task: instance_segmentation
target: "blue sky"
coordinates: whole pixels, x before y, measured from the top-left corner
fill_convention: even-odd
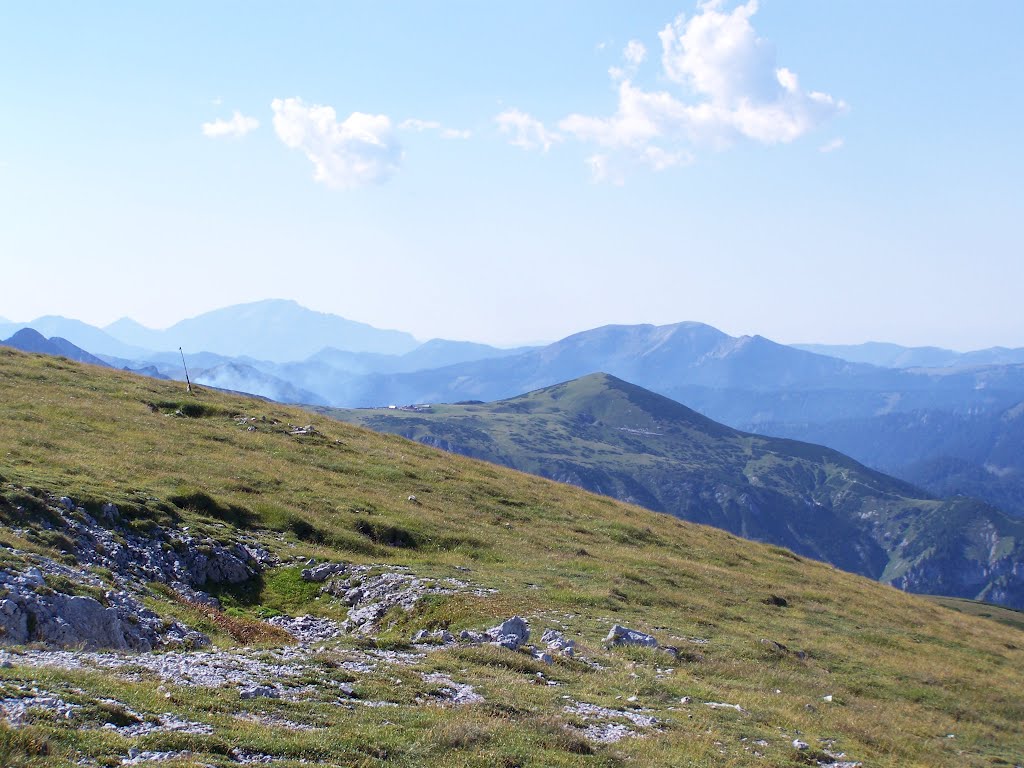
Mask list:
[[[155,328],[218,306],[271,297],[293,298],[312,308],[417,334],[509,344],[548,339],[606,323],[705,321],[731,333],[759,333],[781,341],[854,342],[875,339],[966,348],[1024,344],[1022,315],[1024,64],[1017,35],[1024,24],[1024,4],[1012,0],[973,3],[763,0],[759,3],[587,2],[303,3],[297,10],[274,3],[0,3],[0,315],[16,320],[57,313],[101,325],[127,315]]]

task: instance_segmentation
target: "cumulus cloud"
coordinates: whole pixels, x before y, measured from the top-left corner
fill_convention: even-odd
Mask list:
[[[628,153],[633,159],[658,171],[693,161],[693,150],[699,147],[722,149],[738,141],[748,140],[768,145],[793,142],[847,109],[847,104],[823,92],[803,89],[796,73],[778,64],[773,44],[758,35],[751,22],[758,9],[758,0],[749,0],[729,10],[723,0],[711,0],[699,4],[694,16],[679,16],[658,33],[662,49],[659,74],[668,87],[660,90],[649,89],[635,83],[636,71],[646,58],[646,48],[638,41],[630,41],[623,52],[626,68],[613,67],[609,70],[617,95],[617,109],[611,116],[572,114],[557,122],[561,133],[603,148],[603,154],[591,156],[587,161],[593,172],[595,157],[607,158],[608,150]]]
[[[391,121],[387,116],[354,112],[340,122],[333,107],[322,105],[307,105],[299,98],[274,99],[271,105],[274,113],[273,124],[277,135],[288,148],[301,150],[314,166],[314,179],[331,187],[351,188],[385,180],[397,170],[402,156],[401,148],[394,136]]]
[[[259,127],[259,121],[253,117],[245,116],[236,109],[229,120],[219,118],[210,122],[203,123],[201,127],[203,135],[212,138],[232,137],[237,138],[242,137]]]
[[[548,130],[543,123],[530,115],[517,109],[508,109],[497,115],[495,119],[501,133],[511,136],[510,143],[524,149],[535,149],[539,148],[546,152],[550,149],[553,144],[562,140],[562,136]]]
[[[828,153],[836,151],[840,149],[844,146],[844,139],[840,137],[832,140],[819,147],[819,151],[823,153]]]

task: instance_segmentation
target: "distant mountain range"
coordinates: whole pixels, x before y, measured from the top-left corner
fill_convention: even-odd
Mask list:
[[[334,315],[309,310],[290,300],[268,300],[222,308],[182,321],[164,330],[149,329],[125,317],[101,330],[78,321],[54,316],[41,317],[27,324],[0,326],[0,334],[29,325],[45,335],[60,335],[98,354],[106,354],[129,359],[155,351],[176,351],[179,347],[192,352],[211,352],[230,357],[243,356],[278,362],[304,359],[326,347],[335,346],[354,352],[370,352],[382,354],[403,354],[420,346],[412,335],[404,332],[379,329]]]
[[[382,330],[330,314],[311,311],[289,300],[268,300],[223,308],[181,321],[165,330],[157,331],[146,328],[126,317],[104,328],[107,334],[128,345],[159,350],[172,350],[181,347],[196,351],[207,351],[229,356],[243,356],[278,362],[304,359],[326,347],[334,346],[353,352],[370,352],[384,354],[403,354],[420,346],[411,334],[390,330]]]
[[[45,336],[60,337],[117,367],[180,380],[184,377],[178,346],[182,346],[193,381],[288,402],[351,407],[504,399],[601,370],[668,397],[737,429],[825,444],[868,465],[916,483],[938,495],[973,495],[1024,517],[1024,422],[1019,416],[1024,391],[1024,351],[996,348],[967,353],[875,343],[847,347],[779,344],[760,336],[732,337],[708,325],[692,322],[665,325],[613,325],[584,331],[543,347],[510,350],[438,338],[418,345],[408,333],[382,331],[332,315],[313,312],[288,301],[272,300],[224,308],[155,332],[126,319],[101,329],[61,317],[42,317],[31,325]],[[0,339],[24,325],[0,325]]]
[[[937,347],[907,347],[889,343],[869,342],[856,345],[799,344],[791,345],[798,349],[850,361],[891,368],[941,367],[968,367],[988,365],[1024,364],[1024,348],[995,347],[963,353]]]
[[[991,506],[972,499],[938,500],[909,484],[870,469],[833,450],[821,446],[740,432],[711,420],[674,401],[605,374],[594,374],[517,397],[488,404],[444,405],[406,409],[318,410],[333,417],[571,484],[695,522],[713,525],[744,537],[769,542],[912,591],[970,597],[1024,608],[1024,520],[1013,520]]]

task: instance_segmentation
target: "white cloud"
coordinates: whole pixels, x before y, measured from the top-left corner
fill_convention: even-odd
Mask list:
[[[495,120],[502,134],[511,135],[510,144],[526,149],[533,149],[540,148],[547,152],[553,144],[562,140],[561,136],[546,129],[542,122],[517,109],[508,109],[496,116]]]
[[[634,66],[638,66],[645,60],[647,52],[646,48],[640,41],[634,40],[630,40],[623,51],[623,56],[627,63]]]
[[[666,76],[677,83],[689,86],[694,92],[708,98],[714,103],[725,104],[753,98],[759,100],[769,97],[777,80],[774,74],[775,51],[772,45],[757,35],[749,21],[758,9],[757,0],[751,0],[728,13],[718,11],[721,2],[699,4],[699,12],[689,19],[681,14],[658,34],[663,47],[662,64]]]
[[[604,154],[596,154],[588,157],[585,161],[591,170],[591,178],[594,183],[599,183],[605,181],[608,176],[608,156]]]
[[[622,53],[627,65],[608,70],[617,92],[617,110],[610,116],[571,114],[558,123],[559,130],[577,140],[628,153],[656,171],[693,161],[692,149],[701,146],[722,149],[742,139],[764,144],[791,143],[847,109],[846,103],[822,92],[802,90],[797,73],[777,65],[774,45],[758,35],[750,21],[758,9],[758,0],[750,0],[726,11],[723,0],[711,0],[699,4],[696,13],[688,18],[681,15],[658,33],[662,45],[661,76],[670,86],[668,90],[649,90],[634,83],[635,72],[647,55],[641,42],[631,40]],[[586,160],[594,172],[593,158],[607,155],[594,155]]]
[[[684,164],[688,164],[694,160],[690,153],[683,151],[671,152],[657,146],[649,146],[644,149],[642,160],[655,171],[662,171],[672,167]]]
[[[472,137],[472,131],[468,130],[447,128],[437,121],[425,120],[414,118],[410,118],[403,121],[399,124],[398,129],[419,132],[432,131],[436,131],[441,138],[446,139],[458,139],[463,140]]]
[[[845,142],[843,138],[839,137],[832,140],[819,147],[819,151],[823,153],[828,153],[836,151],[842,148]]]
[[[402,156],[401,149],[393,134],[391,122],[387,116],[354,112],[340,122],[333,107],[323,105],[307,105],[299,98],[274,99],[272,103],[274,129],[281,141],[288,147],[301,150],[314,165],[314,179],[332,187],[351,188],[384,180],[397,170]]]
[[[400,130],[409,130],[419,132],[430,130],[437,130],[441,128],[441,124],[436,121],[423,120],[414,118],[403,120],[399,125]]]
[[[203,135],[212,138],[230,137],[237,138],[242,137],[259,127],[259,121],[253,117],[246,116],[235,110],[229,120],[219,118],[211,122],[203,123],[201,127]]]

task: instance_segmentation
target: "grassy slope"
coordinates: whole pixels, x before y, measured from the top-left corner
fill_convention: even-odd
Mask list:
[[[224,723],[225,738],[266,745],[288,739],[292,751],[346,764],[388,764],[565,765],[728,765],[765,764],[751,757],[751,742],[763,736],[770,765],[802,765],[785,739],[835,738],[840,749],[871,766],[1012,765],[1023,752],[1024,634],[1000,624],[960,613],[788,553],[571,488],[328,420],[317,421],[318,435],[290,437],[284,427],[309,421],[309,413],[260,401],[202,391],[187,400],[179,385],[0,349],[0,473],[6,483],[114,503],[140,514],[180,514],[189,525],[214,523],[165,505],[170,496],[197,489],[236,509],[283,553],[403,563],[426,575],[461,575],[454,566],[468,566],[474,582],[501,590],[492,598],[454,598],[395,629],[394,640],[431,621],[478,628],[513,613],[525,614],[538,632],[555,615],[607,669],[597,672],[561,662],[549,671],[560,687],[534,686],[535,661],[503,653],[440,650],[428,662],[477,684],[490,703],[461,709],[317,710],[333,726],[315,737],[243,730],[226,723],[227,712],[243,705],[225,693],[172,692],[171,705],[156,700],[151,684],[126,683],[95,674],[1,671],[6,678],[29,676],[53,687],[64,679],[91,690],[116,689],[123,698]],[[557,734],[563,695],[615,707],[634,694],[668,722],[663,733],[578,755]],[[601,650],[599,640],[613,621],[648,630],[689,652],[685,637],[709,639],[668,674],[663,654]],[[298,590],[288,571],[268,577],[257,600],[290,610],[340,614],[342,609]],[[41,726],[31,734],[52,739],[58,750],[91,738]],[[683,696],[741,704],[750,714],[677,704]],[[807,652],[806,660],[772,650],[760,642],[765,637]],[[198,406],[196,419],[165,415],[179,401]],[[267,417],[250,433],[233,416]],[[788,608],[763,603],[772,594],[785,597]],[[399,549],[373,539],[411,542]],[[190,737],[201,748],[214,748],[202,737]]]
[[[1006,554],[1024,558],[1024,525],[975,500],[939,501],[904,482],[872,470],[835,451],[807,443],[743,433],[717,423],[669,399],[604,374],[595,374],[510,399],[487,404],[439,405],[416,411],[377,409],[316,409],[339,419],[443,446],[464,454],[568,482],[694,521],[714,525],[749,538],[776,543],[857,573],[891,581],[911,572],[906,587],[919,591],[988,598],[997,593],[1002,602],[1024,601],[1024,592],[1016,582],[998,592],[1003,583],[987,569],[992,538],[999,535]]]
[[[985,617],[1024,631],[1024,611],[1015,610],[983,602],[938,596],[926,596],[931,600],[952,610],[972,615]]]

